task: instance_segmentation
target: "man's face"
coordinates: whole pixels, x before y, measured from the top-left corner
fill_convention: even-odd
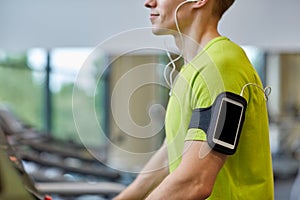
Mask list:
[[[150,13],[149,17],[152,24],[152,31],[153,33],[158,35],[167,34],[172,34],[172,31],[176,31],[175,18],[175,12],[176,8],[181,1],[182,3],[182,0],[146,0],[145,3],[145,7],[149,8],[150,9]]]

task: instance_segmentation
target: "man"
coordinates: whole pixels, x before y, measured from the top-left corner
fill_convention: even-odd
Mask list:
[[[273,199],[273,180],[268,131],[268,122],[265,98],[265,91],[262,87],[260,79],[241,48],[227,38],[220,35],[217,29],[219,21],[226,10],[233,4],[234,0],[202,0],[194,1],[172,0],[146,0],[145,6],[150,9],[150,17],[153,27],[153,33],[159,35],[172,34],[185,59],[185,65],[180,71],[172,88],[166,115],[166,141],[162,148],[155,154],[132,184],[116,197],[116,199],[215,199],[224,200],[231,199],[235,200],[248,199]],[[190,127],[194,110],[200,109],[209,110],[216,102],[220,94],[229,92],[243,97],[247,102],[246,112],[237,150],[232,156],[225,151],[221,151],[208,144],[207,130],[200,127]],[[209,126],[216,122],[208,121],[203,123]],[[168,162],[169,168],[164,167]]]

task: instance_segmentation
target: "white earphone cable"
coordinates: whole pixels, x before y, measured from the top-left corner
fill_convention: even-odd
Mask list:
[[[170,92],[169,95],[171,95],[173,86],[173,73],[175,72],[176,68],[175,62],[179,60],[179,59],[183,57],[184,47],[184,42],[183,35],[180,29],[177,16],[178,11],[181,6],[187,3],[193,2],[191,1],[185,1],[183,2],[182,2],[176,7],[174,15],[175,22],[176,28],[180,38],[181,44],[183,48],[180,51],[180,55],[174,59],[173,60],[169,52],[167,50],[167,55],[170,61],[165,67],[164,72],[164,78],[167,84],[170,88]],[[170,66],[168,65],[172,65],[172,69],[169,75],[169,79],[168,81],[167,74],[167,68]]]
[[[264,97],[267,102],[268,100],[268,98],[271,92],[271,88],[272,87],[268,86],[264,88],[263,88],[258,85],[254,83],[248,83],[246,84],[242,87],[242,89],[240,95],[241,96],[243,96],[245,88],[249,86],[254,86],[261,90],[264,94]]]

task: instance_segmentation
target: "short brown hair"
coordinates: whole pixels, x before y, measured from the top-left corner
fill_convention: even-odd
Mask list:
[[[212,13],[220,18],[221,18],[226,11],[227,10],[229,9],[234,2],[236,0],[215,0],[214,3],[214,5]]]

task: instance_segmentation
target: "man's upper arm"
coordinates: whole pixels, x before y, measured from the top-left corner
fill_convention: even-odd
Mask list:
[[[200,171],[205,170],[210,170],[211,167],[216,173],[221,169],[227,158],[227,155],[220,153],[217,152],[211,149],[206,141],[198,141],[194,140],[192,141],[185,141],[184,150],[182,157],[181,167],[195,168],[195,170],[199,169]],[[194,165],[189,165],[192,164]]]
[[[190,178],[192,183],[195,183],[200,186],[205,188],[210,195],[213,188],[218,173],[223,166],[227,158],[227,155],[223,154],[213,151],[205,141],[185,141],[185,147],[181,163],[176,171],[180,175],[185,176],[189,179]]]

